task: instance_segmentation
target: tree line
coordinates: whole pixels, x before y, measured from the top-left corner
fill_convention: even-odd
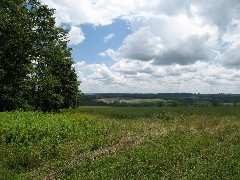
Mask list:
[[[80,83],[77,79],[77,76],[73,67],[73,60],[71,57],[71,49],[67,47],[68,40],[67,35],[67,31],[61,28],[55,26],[54,10],[45,5],[41,4],[38,0],[1,0],[0,5],[0,91],[0,111],[9,111],[19,109],[27,109],[47,111],[54,111],[61,108],[78,107],[81,92],[78,87]]]

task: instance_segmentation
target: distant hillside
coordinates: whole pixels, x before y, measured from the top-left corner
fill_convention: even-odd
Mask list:
[[[83,96],[82,100],[81,105],[103,105],[126,106],[209,106],[230,105],[238,105],[240,102],[240,94],[205,94],[183,93],[164,93],[152,94],[130,93],[97,93],[95,94],[90,94]]]

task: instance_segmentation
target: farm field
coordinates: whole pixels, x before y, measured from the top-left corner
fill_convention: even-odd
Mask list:
[[[142,107],[80,107],[74,110],[64,110],[59,113],[23,112],[8,112],[0,113],[0,179],[106,179],[238,179],[240,175],[240,120],[239,107],[222,107],[156,107],[152,108]]]
[[[117,102],[124,103],[134,103],[132,104],[142,103],[147,102],[145,103],[160,102],[164,102],[167,100],[159,99],[126,99],[122,98],[124,99],[118,98],[104,98],[102,99],[97,99],[97,101],[109,103]]]

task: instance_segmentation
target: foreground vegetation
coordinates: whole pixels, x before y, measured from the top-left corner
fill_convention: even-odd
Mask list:
[[[115,179],[235,179],[240,178],[240,116],[238,112],[238,107],[230,107],[186,108],[182,107],[174,108],[134,108],[100,107],[82,107],[76,110],[64,111],[57,114],[46,114],[38,112],[16,112],[0,113],[0,179]]]

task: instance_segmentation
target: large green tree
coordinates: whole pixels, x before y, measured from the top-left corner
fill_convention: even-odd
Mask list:
[[[0,4],[0,68],[0,106],[0,110],[11,110],[26,105],[26,100],[22,98],[27,88],[26,82],[27,76],[30,72],[31,64],[31,60],[28,55],[31,54],[32,46],[31,35],[32,23],[27,8],[26,8],[23,0],[3,0]]]
[[[78,89],[79,83],[75,72],[72,66],[73,62],[71,55],[71,50],[67,46],[67,32],[64,30],[55,26],[55,20],[53,16],[54,10],[47,7],[36,0],[2,0],[0,4],[0,82],[1,86],[0,91],[0,111],[11,110],[28,107],[39,110],[48,111],[77,106],[81,93]]]

